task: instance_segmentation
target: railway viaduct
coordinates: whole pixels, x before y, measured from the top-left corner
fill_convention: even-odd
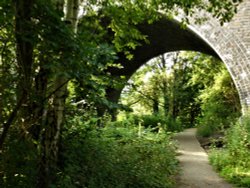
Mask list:
[[[244,0],[238,8],[238,12],[229,23],[225,23],[222,27],[217,19],[211,17],[201,24],[195,24],[194,20],[190,22],[187,29],[182,29],[179,22],[176,20],[172,20],[162,19],[152,24],[146,24],[138,26],[140,31],[147,36],[150,43],[146,43],[138,47],[132,52],[135,57],[131,60],[127,60],[126,58],[120,57],[120,61],[123,67],[122,69],[113,68],[109,69],[112,76],[119,76],[124,75],[128,80],[132,74],[142,65],[152,58],[167,52],[185,50],[199,51],[208,54],[219,57],[225,64],[235,84],[239,94],[243,113],[250,107],[250,0]],[[119,89],[109,88],[107,91],[107,98],[113,102],[117,103],[119,99],[123,86]]]

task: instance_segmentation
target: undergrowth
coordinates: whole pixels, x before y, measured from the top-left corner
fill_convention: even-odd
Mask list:
[[[183,127],[181,121],[177,118],[175,119],[169,116],[159,115],[161,114],[153,115],[140,115],[130,114],[125,117],[124,117],[122,121],[119,121],[113,122],[113,124],[131,125],[131,124],[136,125],[140,125],[147,128],[152,128],[152,130],[154,130],[158,131],[159,129],[163,130],[167,132],[179,132],[183,130]]]
[[[221,175],[231,182],[241,187],[245,187],[250,188],[250,116],[241,119],[241,121],[231,127],[226,133],[225,141],[226,145],[224,149],[212,149],[209,156],[211,164],[219,171]]]
[[[203,114],[202,116],[198,118],[197,135],[203,137],[209,137],[216,133],[221,132],[225,130],[231,126],[229,125],[233,123],[231,122],[236,122],[237,118],[239,117],[239,113],[235,112],[232,112],[227,106],[223,104],[218,104],[213,103],[209,104],[203,105]]]
[[[74,120],[64,132],[63,141],[64,148],[62,152],[64,169],[58,174],[59,182],[56,186],[70,188],[78,187],[97,188],[147,188],[151,187],[158,188],[163,188],[174,187],[174,177],[177,171],[177,161],[175,157],[175,145],[171,140],[170,136],[163,131],[159,132],[152,132],[152,128],[145,128],[139,124],[136,126],[127,122],[125,124],[121,122],[115,124],[111,124],[102,129],[97,129],[89,124]]]

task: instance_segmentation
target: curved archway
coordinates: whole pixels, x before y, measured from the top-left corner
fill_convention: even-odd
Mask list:
[[[132,60],[128,60],[122,54],[119,59],[123,69],[112,68],[109,70],[112,76],[125,76],[127,81],[133,73],[142,65],[152,58],[164,53],[173,51],[188,50],[197,51],[215,56],[221,59],[225,63],[227,68],[233,79],[239,94],[243,112],[250,106],[250,50],[249,51],[250,43],[249,37],[250,23],[245,27],[243,27],[246,21],[249,22],[250,18],[250,1],[244,1],[239,8],[239,12],[230,23],[221,26],[216,19],[210,18],[207,22],[202,25],[197,25],[191,19],[191,23],[187,29],[182,29],[180,22],[176,20],[168,20],[163,18],[152,24],[143,24],[138,26],[139,30],[148,37],[149,43],[145,43],[135,49],[132,53],[134,57]],[[107,91],[107,98],[113,102],[117,103],[119,99],[123,86],[119,88],[109,88]]]
[[[194,20],[188,27],[196,33],[215,51],[226,66],[235,84],[238,91],[242,107],[243,113],[246,112],[250,105],[250,41],[250,1],[246,0],[239,6],[238,13],[234,17],[232,21],[221,26],[216,19],[210,17],[208,21],[202,25],[194,24]]]

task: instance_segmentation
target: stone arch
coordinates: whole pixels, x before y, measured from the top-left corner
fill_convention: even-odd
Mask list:
[[[132,74],[142,65],[152,58],[166,52],[185,50],[199,51],[208,54],[218,57],[225,63],[227,68],[233,79],[239,94],[242,107],[244,113],[250,105],[250,31],[250,0],[245,0],[240,6],[238,12],[234,17],[232,21],[222,26],[219,23],[216,19],[209,17],[209,19],[201,25],[197,25],[194,20],[190,19],[191,23],[186,30],[181,28],[180,22],[173,20],[162,19],[152,24],[143,24],[138,26],[139,30],[144,34],[148,36],[149,43],[145,43],[135,49],[132,53],[134,56],[133,60],[129,61],[122,55],[120,56],[119,61],[123,67],[122,69],[112,68],[109,71],[113,77],[124,75],[128,80]],[[116,89],[108,88],[107,93],[107,98],[114,102],[118,102],[123,87]],[[202,15],[207,13],[198,13]]]
[[[250,48],[249,50],[250,44],[250,1],[246,0],[239,6],[238,13],[234,17],[232,21],[221,26],[216,19],[210,18],[205,24],[201,25],[192,24],[188,26],[195,32],[210,46],[211,46],[225,64],[233,79],[239,94],[240,99],[242,107],[244,113],[250,105]]]

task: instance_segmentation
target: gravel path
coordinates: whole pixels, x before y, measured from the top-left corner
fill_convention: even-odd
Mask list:
[[[180,188],[233,188],[233,186],[227,183],[218,176],[216,172],[214,172],[208,161],[208,157],[206,153],[200,145],[198,141],[195,136],[196,131],[195,127],[190,129],[186,129],[184,132],[178,133],[175,137],[179,145],[178,153],[179,153],[178,157],[182,171],[179,178],[178,177],[179,182],[177,187]]]

